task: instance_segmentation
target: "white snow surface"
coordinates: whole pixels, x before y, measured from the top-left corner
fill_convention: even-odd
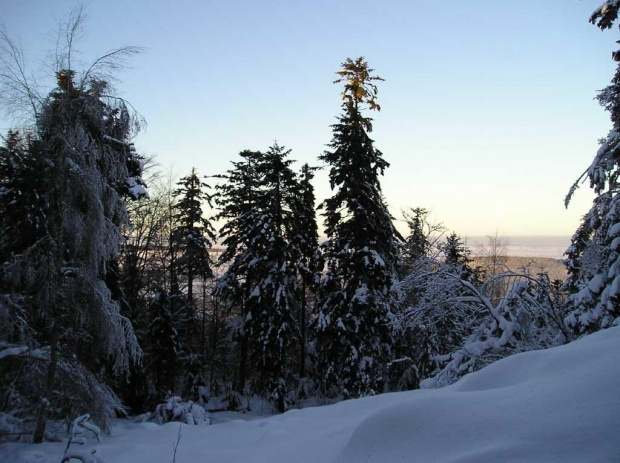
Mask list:
[[[566,462],[620,462],[620,440],[617,434],[620,419],[620,326],[599,332],[567,345],[547,350],[519,354],[499,361],[443,389],[395,393],[341,402],[334,405],[289,411],[281,415],[253,420],[237,419],[205,427],[171,423],[160,426],[153,423],[137,424],[120,419],[97,447],[109,463],[168,462],[173,460],[173,447],[181,425],[181,437],[175,462],[252,463],[391,462]],[[47,443],[36,446],[28,444],[5,444],[0,447],[0,462],[60,462],[64,443]]]

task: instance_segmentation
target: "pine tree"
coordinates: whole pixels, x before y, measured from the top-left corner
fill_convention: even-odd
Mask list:
[[[620,121],[620,63],[610,85],[601,91],[597,97],[600,103],[610,114],[613,127],[602,143],[592,163],[584,175],[588,177],[590,184],[596,195],[591,209],[584,217],[582,222],[572,239],[572,243],[566,252],[567,258],[565,262],[570,275],[564,287],[573,293],[570,297],[573,310],[565,320],[576,334],[594,331],[620,323]],[[610,28],[617,19],[619,2],[615,0],[609,0],[593,13],[590,21],[602,29]],[[571,188],[566,200],[568,204],[581,178]],[[620,51],[615,51],[612,56],[615,61],[620,62]]]
[[[340,384],[345,397],[353,397],[380,392],[383,373],[389,355],[391,339],[390,321],[396,302],[393,291],[396,282],[397,242],[399,236],[394,227],[381,193],[379,178],[388,166],[380,151],[375,148],[369,134],[372,129],[371,119],[362,115],[363,106],[379,110],[376,100],[377,88],[374,82],[383,79],[371,75],[372,70],[361,56],[354,61],[348,58],[337,73],[341,77],[334,83],[345,82],[343,94],[343,113],[333,127],[333,138],[329,146],[332,151],[327,151],[319,158],[330,166],[330,186],[337,192],[322,204],[328,240],[322,247],[326,269],[320,285],[315,328],[317,339],[317,358],[323,373],[323,380],[327,388]]]

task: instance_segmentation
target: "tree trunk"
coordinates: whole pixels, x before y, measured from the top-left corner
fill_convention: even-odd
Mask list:
[[[40,406],[37,418],[37,422],[33,437],[33,443],[37,444],[42,443],[45,436],[45,431],[48,411],[50,404],[46,396],[49,396],[53,389],[56,369],[57,365],[58,350],[56,336],[54,335],[51,347],[50,358],[45,386],[44,395],[40,400]]]
[[[201,328],[200,347],[201,345],[202,371],[204,372],[206,364],[206,279],[203,275],[202,282],[202,313]]]
[[[215,392],[214,387],[213,389],[214,377],[215,363],[217,344],[218,341],[217,337],[218,331],[218,307],[217,298],[215,298],[214,303],[211,322],[211,333],[212,347],[210,367],[210,383],[211,393],[214,394]]]
[[[305,282],[302,278],[302,299],[300,319],[300,374],[300,378],[304,378],[306,373],[305,370],[306,346],[306,293]]]
[[[248,332],[246,327],[247,319],[247,301],[249,300],[251,285],[249,281],[245,281],[245,298],[242,306],[243,326],[241,336],[240,356],[238,385],[237,388],[239,393],[244,393],[247,374],[248,339]]]
[[[246,378],[246,369],[248,344],[247,333],[244,325],[241,337],[240,356],[239,373],[238,384],[237,388],[240,393],[244,393]]]
[[[193,315],[193,288],[194,270],[192,265],[190,264],[188,267],[188,308],[190,309],[187,311]]]

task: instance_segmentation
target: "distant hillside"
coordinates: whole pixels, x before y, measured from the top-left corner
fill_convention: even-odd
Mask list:
[[[523,257],[509,256],[505,258],[506,260],[506,265],[510,271],[517,272],[525,272],[533,277],[542,269],[548,272],[551,281],[556,279],[565,280],[567,276],[567,272],[562,260],[558,259],[543,257]],[[480,266],[485,267],[485,262],[489,259],[485,257],[473,257],[474,266]]]
[[[504,248],[506,255],[513,256],[525,256],[561,259],[571,242],[571,236],[501,236],[499,237],[504,243]],[[489,237],[479,236],[472,236],[467,238],[467,244],[474,255],[485,255],[484,248],[489,245]]]

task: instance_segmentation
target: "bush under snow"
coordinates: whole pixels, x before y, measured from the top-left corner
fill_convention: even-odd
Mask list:
[[[157,406],[155,412],[153,419],[159,424],[171,422],[181,422],[190,425],[210,425],[210,418],[208,412],[202,406],[191,401],[183,401],[179,396],[174,396],[169,398],[166,402]]]

